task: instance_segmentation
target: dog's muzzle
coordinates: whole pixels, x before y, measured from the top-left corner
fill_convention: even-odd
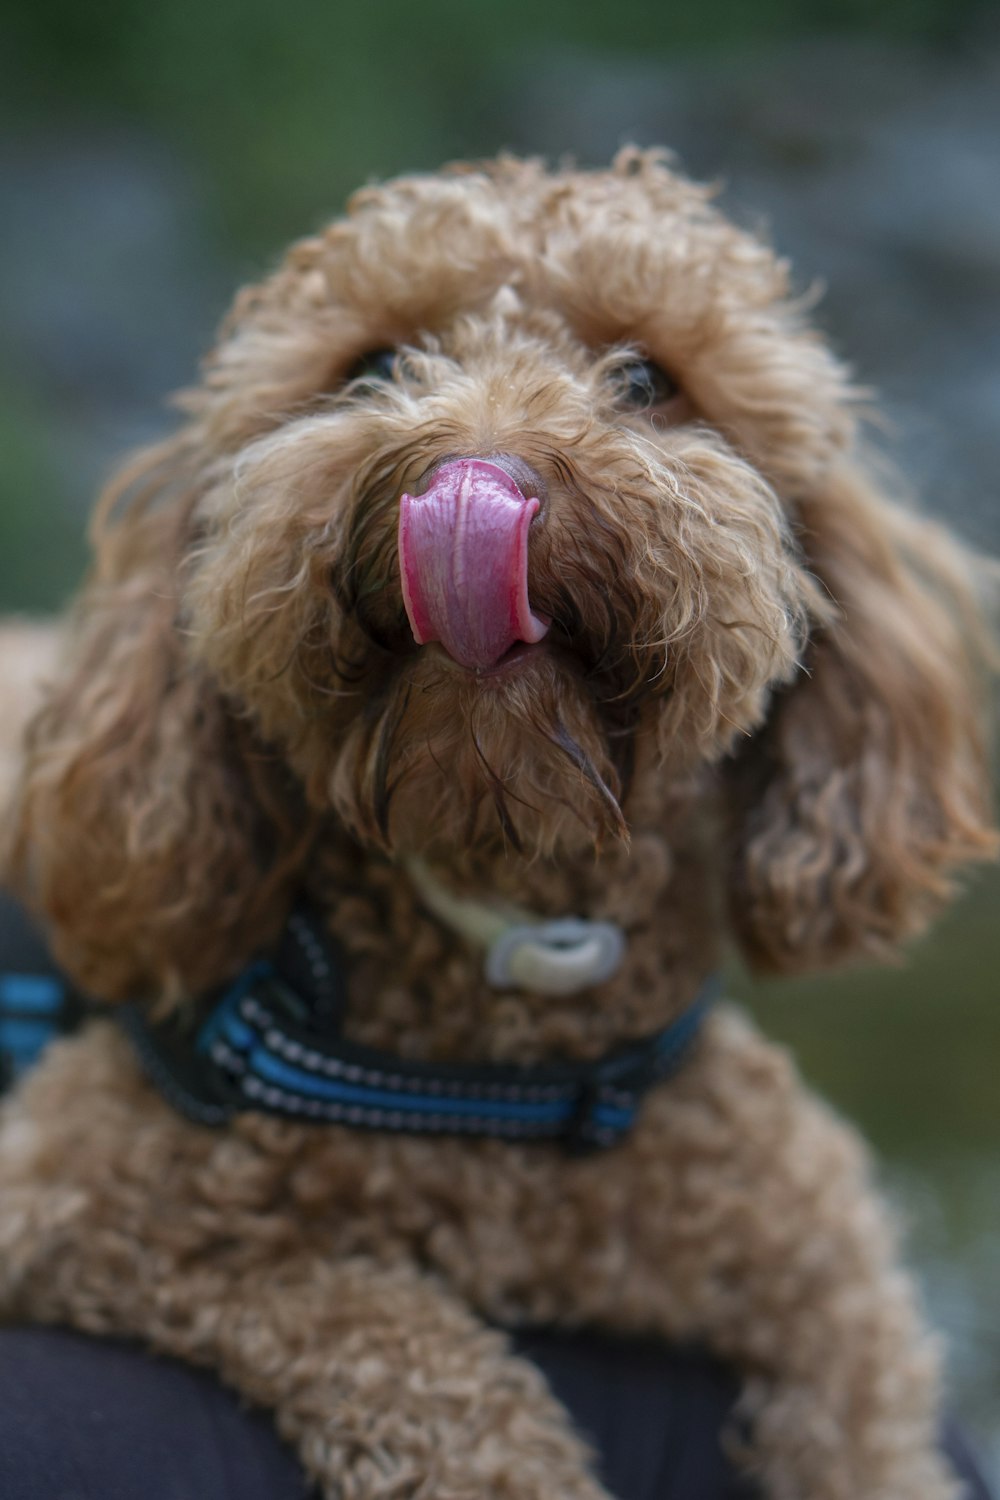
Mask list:
[[[494,666],[516,642],[538,643],[547,632],[549,623],[531,610],[528,592],[528,532],[541,504],[537,495],[526,495],[506,467],[488,460],[469,458],[445,463],[436,470],[420,495],[403,494],[400,500],[398,548],[404,603],[414,638],[421,645],[437,640],[462,667],[480,670]]]

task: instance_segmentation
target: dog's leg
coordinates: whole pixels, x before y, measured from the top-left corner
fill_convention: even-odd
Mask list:
[[[468,1236],[452,1254],[448,1240],[438,1244],[442,1268],[477,1306],[496,1319],[509,1316],[512,1303],[525,1321],[597,1324],[705,1347],[742,1374],[745,1389],[732,1436],[769,1500],[945,1500],[956,1492],[937,1450],[940,1387],[938,1349],[923,1324],[910,1278],[900,1269],[893,1225],[871,1182],[869,1162],[857,1135],[803,1088],[787,1058],[734,1015],[720,1012],[709,1025],[697,1053],[670,1085],[647,1098],[634,1133],[608,1154],[552,1162],[550,1175],[539,1168],[522,1178],[519,1225],[524,1253],[511,1270],[509,1242],[491,1224],[488,1186],[469,1211]]]
[[[442,1288],[407,1266],[381,1267],[364,1258],[332,1265],[317,1257],[302,1257],[269,1270],[227,1275],[223,1264],[205,1271],[162,1266],[158,1293],[146,1306],[108,1280],[104,1305],[96,1298],[93,1268],[80,1265],[86,1295],[68,1299],[59,1320],[110,1333],[139,1335],[155,1349],[212,1368],[248,1401],[273,1411],[278,1430],[297,1452],[307,1473],[332,1500],[386,1500],[420,1495],[430,1500],[552,1500],[607,1500],[589,1470],[587,1450],[535,1367],[509,1353],[504,1337],[486,1328]],[[47,1298],[47,1313],[58,1315],[58,1304]]]
[[[710,1343],[748,1370],[741,1407],[750,1437],[746,1456],[774,1500],[952,1500],[957,1490],[937,1449],[938,1364],[936,1347],[921,1325],[908,1277],[872,1257],[867,1234],[885,1232],[878,1222],[863,1226],[867,1204],[854,1204],[851,1223],[836,1233],[818,1232],[811,1244],[788,1245],[774,1266],[745,1275],[742,1299],[732,1298],[733,1326],[710,1330]],[[770,1335],[763,1332],[763,1320],[774,1318]]]
[[[275,1410],[279,1431],[296,1447],[306,1468],[330,1496],[374,1497],[422,1495],[439,1500],[480,1500],[484,1497],[571,1497],[575,1500],[600,1500],[604,1492],[590,1475],[585,1448],[536,1368],[509,1354],[503,1337],[485,1328],[456,1299],[409,1267],[384,1268],[361,1260],[333,1266],[307,1261],[283,1270],[278,1287],[253,1277],[234,1288],[240,1306],[220,1323],[208,1355],[226,1380],[252,1399]]]
[[[248,1401],[273,1411],[279,1429],[327,1496],[355,1500],[552,1500],[607,1500],[590,1470],[587,1450],[537,1368],[510,1353],[504,1336],[486,1327],[441,1281],[423,1273],[386,1241],[363,1254],[333,1256],[329,1245],[329,1208],[321,1230],[286,1213],[281,1182],[295,1160],[265,1161],[235,1138],[189,1126],[148,1094],[118,1036],[103,1027],[56,1050],[0,1115],[0,1319],[64,1324],[102,1335],[137,1336],[155,1350],[213,1369]]]
[[[923,1325],[912,1282],[899,1267],[892,1219],[872,1187],[867,1157],[855,1133],[804,1092],[787,1060],[736,1020],[725,1019],[687,1077],[651,1109],[650,1135],[636,1143],[639,1170],[632,1229],[643,1246],[634,1293],[638,1308],[658,1306],[661,1332],[701,1342],[745,1372],[746,1455],[773,1500],[944,1500],[956,1490],[938,1453],[939,1350]]]

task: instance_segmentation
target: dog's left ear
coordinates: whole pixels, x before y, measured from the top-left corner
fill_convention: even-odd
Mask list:
[[[768,722],[731,765],[732,850],[730,902],[734,926],[750,962],[761,971],[808,970],[860,956],[883,957],[919,931],[951,892],[950,872],[964,863],[994,857],[998,842],[990,824],[990,778],[984,739],[991,651],[970,559],[939,526],[908,514],[881,496],[864,469],[844,462],[796,507],[805,558],[832,599],[835,614],[809,644],[798,680],[775,699]]]

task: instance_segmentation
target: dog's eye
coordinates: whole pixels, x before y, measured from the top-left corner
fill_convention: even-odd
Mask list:
[[[618,400],[621,405],[633,411],[646,411],[670,401],[680,393],[675,381],[654,361],[643,359],[634,359],[620,365],[615,372],[614,381]]]
[[[397,352],[390,348],[379,348],[365,353],[356,360],[349,370],[346,377],[349,382],[358,380],[379,381],[390,381],[395,380]]]

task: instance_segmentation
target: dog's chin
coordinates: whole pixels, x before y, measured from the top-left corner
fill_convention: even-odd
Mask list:
[[[573,658],[547,646],[515,646],[490,669],[473,672],[456,665],[439,647],[426,647],[401,664],[382,698],[353,727],[338,756],[329,789],[335,808],[361,841],[398,853],[453,854],[465,850],[503,849],[531,857],[576,853],[628,835],[620,808],[621,780],[602,713]]]

